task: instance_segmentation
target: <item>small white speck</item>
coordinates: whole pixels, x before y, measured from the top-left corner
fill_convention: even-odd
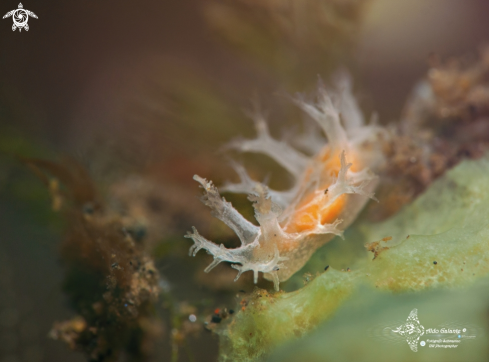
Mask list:
[[[169,293],[171,291],[171,287],[170,283],[166,280],[162,278],[161,278],[159,282],[159,286],[164,293]]]
[[[189,315],[189,318],[190,322],[196,322],[197,318],[194,314],[190,314],[192,315]]]

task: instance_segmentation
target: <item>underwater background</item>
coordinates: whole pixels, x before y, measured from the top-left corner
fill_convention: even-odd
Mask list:
[[[11,17],[0,21],[0,362],[43,361],[480,361],[488,360],[489,297],[488,290],[489,231],[485,216],[489,208],[487,144],[489,140],[489,58],[487,44],[489,4],[476,0],[326,0],[301,2],[280,0],[188,0],[157,2],[64,2],[22,3],[39,17],[29,19],[29,31],[12,31]],[[276,294],[271,283],[260,277],[256,289],[250,272],[233,282],[237,272],[225,262],[204,274],[212,258],[202,251],[194,259],[187,255],[192,243],[183,237],[194,225],[206,237],[231,249],[238,246],[237,238],[199,202],[200,189],[192,178],[195,173],[214,181],[217,187],[229,180],[238,181],[229,159],[240,161],[256,181],[269,177],[269,185],[282,190],[290,184],[290,176],[270,159],[223,149],[226,144],[239,136],[254,138],[253,123],[246,114],[258,102],[268,115],[269,130],[278,139],[303,131],[302,114],[289,99],[298,92],[310,94],[317,88],[318,74],[328,85],[338,71],[349,71],[355,96],[366,119],[378,117],[378,124],[392,132],[393,142],[382,144],[388,165],[379,171],[378,203],[370,202],[345,234],[321,247],[301,270],[280,286],[282,291]],[[414,310],[425,331],[420,340],[428,339],[427,328],[466,329],[472,336],[455,348],[413,348],[397,330]],[[251,222],[254,212],[245,195],[223,194]],[[434,95],[428,104],[415,103],[420,80],[430,85]],[[19,6],[12,1],[0,4],[4,14]],[[428,162],[419,162],[429,152]]]

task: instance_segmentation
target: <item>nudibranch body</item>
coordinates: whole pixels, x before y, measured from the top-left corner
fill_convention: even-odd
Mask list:
[[[317,129],[296,138],[296,145],[313,153],[310,157],[287,144],[271,137],[264,119],[258,114],[254,118],[258,135],[256,139],[235,141],[229,146],[241,151],[262,153],[272,157],[295,178],[295,185],[287,191],[269,190],[267,186],[250,178],[242,166],[234,165],[241,183],[225,185],[220,189],[227,192],[248,193],[254,207],[257,226],[248,221],[223,198],[212,183],[196,175],[194,179],[199,182],[204,190],[203,202],[213,210],[213,214],[234,230],[241,242],[241,247],[230,249],[219,246],[200,235],[195,228],[185,236],[194,240],[194,244],[190,249],[190,254],[195,256],[200,249],[206,249],[215,259],[204,271],[208,272],[222,261],[233,263],[232,267],[238,270],[237,280],[242,273],[249,270],[253,271],[256,284],[259,272],[265,273],[265,278],[272,280],[277,291],[280,281],[285,281],[305,264],[316,249],[337,235],[342,236],[343,231],[356,217],[369,198],[375,199],[373,192],[377,184],[377,178],[372,171],[382,165],[383,159],[378,140],[386,134],[380,126],[366,124],[353,96],[348,78],[343,77],[337,85],[336,91],[326,90],[323,85],[318,88],[317,102],[308,102],[299,97],[293,101],[317,123],[328,139],[321,142]]]

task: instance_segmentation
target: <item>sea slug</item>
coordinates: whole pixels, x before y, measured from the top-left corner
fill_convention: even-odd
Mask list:
[[[230,249],[217,245],[201,236],[195,228],[185,236],[194,240],[194,244],[189,250],[194,257],[201,248],[213,255],[214,261],[204,270],[208,272],[222,261],[231,262],[233,267],[238,270],[237,280],[244,271],[253,271],[255,284],[261,271],[267,280],[273,280],[275,289],[279,289],[279,282],[286,280],[306,263],[315,250],[337,235],[341,236],[346,227],[352,223],[369,198],[375,200],[373,192],[378,182],[377,176],[372,172],[384,162],[379,140],[386,135],[385,129],[375,124],[366,125],[363,117],[351,92],[350,80],[346,74],[338,78],[334,89],[328,89],[320,83],[315,102],[306,101],[303,96],[294,97],[294,102],[311,118],[317,123],[328,139],[318,142],[320,130],[297,136],[295,145],[305,145],[312,155],[308,156],[282,141],[272,138],[262,114],[253,116],[258,134],[257,139],[233,141],[230,146],[241,151],[262,153],[271,157],[289,172],[295,178],[295,184],[287,191],[269,190],[267,186],[251,179],[242,165],[234,165],[241,183],[223,185],[221,191],[249,194],[249,199],[253,204],[258,227],[247,220],[224,199],[212,182],[195,174],[194,178],[204,189],[203,203],[212,209],[213,216],[219,218],[236,233],[241,242],[241,247]]]

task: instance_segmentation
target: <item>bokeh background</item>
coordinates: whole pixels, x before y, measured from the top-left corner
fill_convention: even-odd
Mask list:
[[[100,183],[133,173],[150,173],[166,185],[178,184],[181,191],[193,196],[199,192],[191,180],[194,172],[222,181],[230,171],[223,156],[215,151],[234,135],[252,135],[252,124],[243,114],[255,96],[273,113],[273,125],[293,122],[280,110],[286,101],[283,93],[307,90],[317,74],[327,78],[326,67],[316,66],[322,59],[311,62],[308,71],[290,78],[274,71],[273,66],[225,41],[226,36],[212,25],[211,1],[181,0],[106,1],[63,1],[23,2],[24,7],[34,12],[40,19],[29,19],[30,31],[12,32],[11,18],[0,21],[0,134],[3,150],[25,152],[32,156],[51,158],[67,154],[82,161]],[[84,361],[83,355],[70,352],[63,344],[46,338],[54,320],[69,318],[71,312],[60,288],[63,276],[56,246],[62,235],[57,217],[49,208],[49,195],[43,195],[37,180],[28,181],[11,156],[3,156],[0,173],[0,361]],[[423,77],[432,58],[475,54],[478,47],[487,43],[489,3],[479,0],[368,0],[363,8],[355,34],[345,53],[332,64],[348,66],[354,75],[357,93],[363,108],[368,114],[376,110],[382,123],[398,120],[406,99],[417,80]],[[196,348],[203,360],[215,360],[217,353],[217,339],[209,335]],[[0,14],[15,9],[19,5],[11,0],[0,3]],[[204,210],[196,198],[189,197],[188,210]],[[177,229],[183,233],[190,225],[181,225]],[[180,269],[176,266],[167,273],[175,273]],[[331,35],[326,32],[322,36],[327,40]]]

